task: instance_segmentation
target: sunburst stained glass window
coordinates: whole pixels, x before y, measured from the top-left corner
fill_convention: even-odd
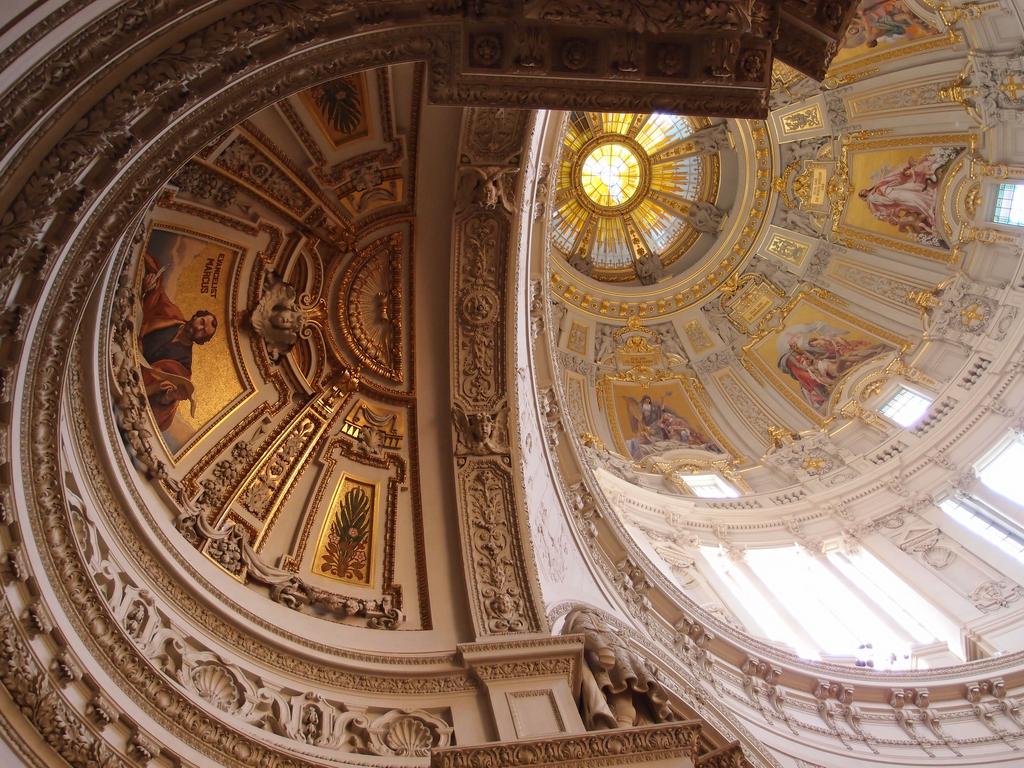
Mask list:
[[[671,145],[684,140],[693,133],[692,125],[687,119],[672,115],[652,114],[647,119],[636,136],[637,141],[649,155],[653,155]]]
[[[635,195],[640,184],[640,166],[636,155],[625,145],[615,142],[601,145],[591,151],[583,163],[581,174],[582,188],[593,202],[602,207],[613,207],[623,204]]]
[[[689,200],[713,200],[717,192],[718,157],[700,154],[689,137],[708,124],[703,119],[661,114],[574,112],[568,118],[562,142],[562,155],[557,173],[551,237],[553,245],[568,259],[586,258],[593,269],[587,273],[603,281],[627,281],[635,279],[637,260],[652,252],[667,266],[680,257],[700,236],[686,221]]]

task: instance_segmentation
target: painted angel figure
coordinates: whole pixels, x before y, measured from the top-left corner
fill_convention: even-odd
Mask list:
[[[275,272],[269,272],[264,281],[264,291],[250,317],[250,322],[254,331],[264,340],[271,362],[278,363],[296,343],[308,320],[307,314],[298,301],[297,292],[293,286],[285,282]]]
[[[910,39],[934,32],[924,21],[915,15],[899,0],[864,0],[860,5],[849,27],[843,43],[844,47],[851,48],[862,45],[872,49],[882,43],[896,42],[906,39]]]
[[[640,459],[652,454],[684,448],[704,450],[719,453],[723,450],[715,443],[692,426],[688,420],[661,402],[655,402],[651,395],[644,394],[638,402],[635,398],[627,398],[626,402],[630,425],[631,437],[626,441],[628,451],[633,459]]]

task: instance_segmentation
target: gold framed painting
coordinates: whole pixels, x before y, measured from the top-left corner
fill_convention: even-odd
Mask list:
[[[254,388],[238,355],[238,331],[231,321],[237,300],[239,274],[246,251],[239,245],[202,233],[162,223],[151,224],[137,269],[136,282],[140,310],[137,360],[151,415],[170,457],[176,462],[209,431],[246,399]]]
[[[950,262],[953,228],[941,213],[947,189],[964,154],[977,138],[971,134],[947,134],[941,135],[872,139],[847,143],[843,149],[843,168],[846,176],[844,193],[833,199],[836,234],[841,238],[850,238],[941,261]]]
[[[959,39],[955,34],[942,30],[932,21],[921,16],[904,0],[862,0],[827,74],[827,79],[843,81],[856,78],[857,73],[870,71],[887,61],[955,44]]]
[[[658,380],[640,382],[613,376],[602,377],[598,384],[599,395],[609,426],[615,448],[620,454],[636,461],[652,456],[680,450],[699,450],[714,454],[737,456],[736,450],[711,420],[698,383],[694,379],[674,375]]]
[[[888,355],[900,354],[910,347],[909,341],[843,310],[824,297],[810,292],[799,292],[783,309],[780,323],[744,347],[743,363],[756,376],[771,383],[786,399],[813,422],[821,425],[827,421],[836,395],[849,375],[869,362]]]

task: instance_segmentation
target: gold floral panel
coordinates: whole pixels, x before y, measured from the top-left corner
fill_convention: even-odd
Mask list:
[[[355,478],[345,474],[338,485],[323,524],[317,545],[315,557],[311,566],[316,575],[351,584],[372,586],[379,499],[379,489],[377,484]]]
[[[299,98],[314,117],[318,127],[326,138],[336,147],[367,135],[369,131],[366,97],[366,74],[360,73],[315,86],[300,93]]]
[[[797,268],[802,267],[814,241],[808,242],[791,232],[772,227],[763,246],[763,251]]]

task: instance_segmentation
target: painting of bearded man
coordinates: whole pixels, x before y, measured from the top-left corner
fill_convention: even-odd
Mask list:
[[[142,380],[157,426],[163,431],[169,429],[178,409],[178,402],[185,400],[189,401],[191,414],[196,414],[195,386],[191,380],[193,372],[193,344],[206,344],[217,331],[217,317],[211,312],[202,308],[186,319],[179,308],[168,296],[163,284],[164,270],[150,254],[145,254],[145,271],[142,276],[142,328],[139,337],[139,346],[146,363],[142,368]]]
[[[231,318],[232,283],[241,252],[226,242],[156,227],[152,228],[139,260],[137,283],[139,315],[137,327],[137,357],[140,376],[153,419],[168,449],[175,455],[190,445],[246,392],[230,341],[230,328],[220,328],[221,318]]]
[[[147,364],[142,369],[143,380],[150,405],[158,426],[163,431],[169,430],[180,401],[189,401],[191,415],[195,413],[194,387],[192,380],[193,344],[206,344],[212,339],[217,328],[217,318],[208,310],[197,310],[188,320],[166,292],[162,279],[164,270],[150,254],[146,254],[142,290],[143,321],[139,340],[141,352]]]

